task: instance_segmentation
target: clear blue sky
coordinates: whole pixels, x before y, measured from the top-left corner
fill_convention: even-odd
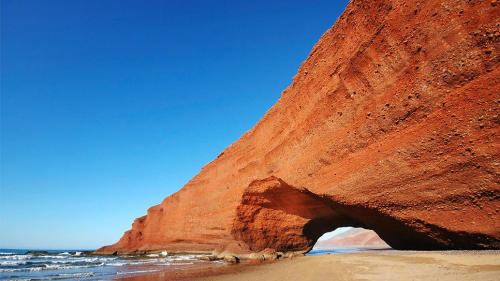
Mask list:
[[[167,196],[178,190],[206,164],[253,126],[278,99],[323,32],[330,28],[346,6],[347,1],[206,1],[44,0],[1,0],[1,143],[0,248],[91,249],[116,242],[136,218],[145,214],[148,207],[159,203]]]

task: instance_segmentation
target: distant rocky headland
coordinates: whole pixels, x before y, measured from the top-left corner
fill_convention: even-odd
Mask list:
[[[319,240],[314,246],[314,248],[327,248],[331,249],[340,248],[355,248],[380,249],[389,248],[390,246],[385,243],[374,231],[360,228],[353,228],[349,230],[325,240]]]
[[[500,5],[499,1],[430,0],[426,1],[386,0],[352,0],[331,29],[325,32],[278,101],[253,128],[226,149],[180,190],[147,211],[147,215],[136,219],[131,227],[117,243],[97,250],[102,254],[136,253],[157,251],[180,252],[212,252],[220,256],[248,257],[256,253],[286,255],[310,250],[323,233],[345,226],[361,227],[373,230],[394,249],[500,249],[500,68]]]

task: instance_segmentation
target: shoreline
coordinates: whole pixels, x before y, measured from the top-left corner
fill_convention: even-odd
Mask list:
[[[214,281],[245,280],[345,280],[441,280],[445,281],[472,280],[492,281],[497,280],[500,275],[500,250],[473,250],[433,251],[401,251],[397,250],[385,251],[376,251],[297,257],[272,262],[235,264],[217,268],[190,270],[169,271],[116,279],[126,281],[179,280]]]
[[[191,280],[208,280],[205,278],[211,278],[219,276],[229,276],[250,270],[255,267],[258,267],[262,265],[275,263],[278,261],[270,261],[266,262],[244,262],[232,264],[229,263],[224,266],[209,266],[205,268],[193,268],[178,270],[170,270],[126,277],[118,277],[111,280],[136,281],[143,281],[166,280],[186,281]]]

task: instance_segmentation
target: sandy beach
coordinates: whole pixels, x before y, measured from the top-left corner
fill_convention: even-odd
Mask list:
[[[230,266],[216,270],[207,271],[164,273],[154,274],[122,279],[129,281],[172,280],[221,281],[238,280],[264,280],[268,281],[289,280],[301,280],[305,281],[322,280],[436,280],[444,281],[471,280],[489,281],[500,280],[500,251],[440,251],[426,252],[404,251],[374,251],[367,252],[331,255],[297,257],[292,259],[287,259],[267,264],[251,265],[242,264]]]

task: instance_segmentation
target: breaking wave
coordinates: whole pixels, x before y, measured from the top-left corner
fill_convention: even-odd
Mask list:
[[[27,253],[22,253],[19,251],[0,251],[0,281],[5,280],[55,280],[59,279],[70,280],[93,280],[112,279],[119,275],[123,277],[131,276],[168,270],[175,270],[195,266],[203,267],[210,263],[213,266],[220,266],[223,264],[218,263],[203,261],[199,258],[203,255],[168,256],[166,252],[139,257],[135,256],[97,256],[91,255],[87,252],[77,251],[66,251],[57,253],[44,251],[35,251]]]

